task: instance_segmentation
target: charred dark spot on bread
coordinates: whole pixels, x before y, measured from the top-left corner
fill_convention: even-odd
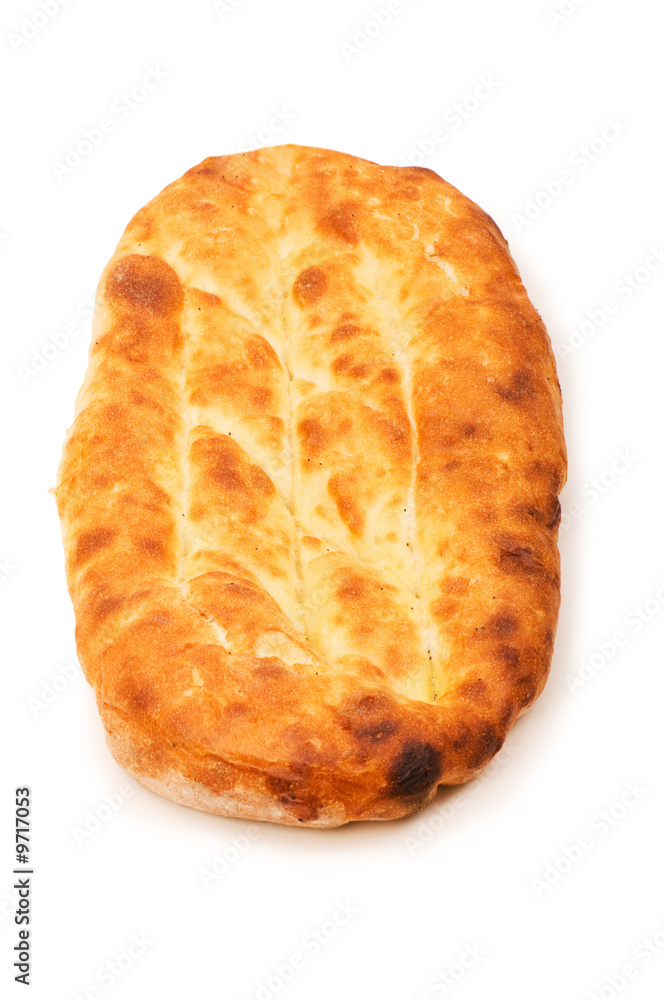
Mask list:
[[[480,677],[475,679],[463,681],[457,689],[460,696],[476,702],[486,701],[487,685],[485,680]]]
[[[104,620],[124,606],[126,603],[126,599],[125,595],[119,594],[111,594],[109,595],[102,595],[95,600],[91,607],[91,615],[95,626],[100,625]]]
[[[529,706],[536,697],[538,684],[537,678],[534,673],[527,673],[515,679],[515,687],[517,692],[518,706],[522,710]]]
[[[77,540],[74,558],[74,565],[80,566],[102,549],[109,547],[117,536],[117,531],[110,528],[95,528],[80,534]]]
[[[128,701],[132,708],[141,715],[150,713],[157,705],[159,700],[155,692],[148,688],[139,688],[130,695]]]
[[[502,731],[507,732],[511,726],[518,712],[518,708],[512,701],[508,701],[498,716],[498,721]]]
[[[494,537],[499,550],[498,561],[499,568],[504,572],[513,575],[539,576],[546,575],[545,569],[535,551],[529,545],[525,545],[516,537],[508,533],[500,533]]]
[[[335,237],[350,245],[356,245],[359,241],[359,229],[358,225],[359,203],[352,201],[347,201],[333,206],[324,214],[319,223],[319,227],[322,231]]]
[[[451,746],[454,751],[458,753],[463,752],[468,745],[471,737],[470,729],[466,723],[451,723],[449,731],[449,737]]]
[[[339,375],[344,375],[354,380],[365,379],[372,371],[375,366],[367,362],[361,362],[354,358],[352,354],[343,354],[336,359],[332,366],[333,371]]]
[[[356,500],[357,494],[356,485],[353,481],[353,477],[341,475],[331,476],[328,485],[328,491],[333,500],[342,519],[353,535],[359,535],[364,529],[365,519],[363,513]]]
[[[110,302],[142,310],[160,317],[166,317],[182,309],[184,298],[183,288],[174,270],[161,257],[133,254],[121,258],[112,268],[106,279],[106,295]]]
[[[312,822],[316,820],[321,807],[319,799],[306,788],[306,778],[294,777],[283,777],[277,774],[267,776],[266,785],[269,790],[286,810],[301,822]]]
[[[522,547],[518,546],[508,550],[502,551],[500,558],[500,568],[509,573],[518,573],[531,574],[537,571],[538,567],[535,555],[533,551],[530,547]]]
[[[366,592],[368,581],[357,573],[350,571],[343,576],[337,590],[337,596],[342,602],[351,601],[357,601],[362,599],[366,596]]]
[[[288,674],[288,669],[284,667],[279,659],[275,657],[264,657],[258,660],[253,672],[256,677],[262,681],[282,681]]]
[[[501,747],[504,741],[499,735],[495,726],[489,722],[482,722],[475,733],[471,751],[468,762],[471,768],[478,768],[486,764],[497,752]]]
[[[250,711],[249,707],[245,702],[231,702],[223,707],[223,714],[229,718],[246,716]]]
[[[499,395],[505,400],[512,403],[520,403],[525,397],[534,393],[535,389],[534,383],[531,375],[527,371],[521,370],[514,373],[507,384],[497,384],[496,389]]]
[[[330,441],[330,434],[323,426],[320,421],[314,418],[306,418],[300,421],[297,429],[304,451],[311,457],[315,458],[326,446]]]
[[[500,645],[496,652],[499,659],[504,665],[506,672],[513,673],[518,665],[520,658],[519,650],[514,647],[507,645]]]
[[[557,496],[561,490],[565,477],[565,465],[562,470],[558,464],[540,459],[534,459],[527,467],[527,474],[528,480],[536,484],[542,484],[548,491],[551,496]]]
[[[327,279],[324,271],[315,266],[307,268],[300,272],[293,286],[293,291],[296,301],[301,305],[308,305],[317,302],[325,292],[327,287]]]
[[[281,369],[281,365],[274,349],[262,336],[257,335],[248,338],[246,342],[245,349],[249,362],[253,368],[262,370],[269,369],[279,372]]]
[[[561,513],[560,503],[557,495],[552,495],[546,504],[544,504],[540,507],[530,503],[526,504],[518,504],[513,508],[516,518],[523,523],[527,523],[531,521],[551,529],[556,529],[560,523]]]
[[[358,726],[353,729],[354,735],[360,743],[366,741],[372,743],[377,743],[388,739],[398,731],[399,727],[399,721],[392,719],[379,719],[377,721]]]
[[[413,740],[405,744],[398,757],[393,761],[388,774],[388,793],[393,796],[403,797],[420,796],[427,794],[438,782],[442,774],[443,755],[441,750],[426,741]]]
[[[363,753],[367,745],[384,742],[397,733],[401,725],[399,718],[395,716],[395,705],[388,696],[380,694],[362,696],[357,702],[351,704],[340,713],[340,723],[343,729],[351,733],[358,743]]]
[[[553,530],[557,529],[559,527],[561,519],[561,505],[558,496],[554,495],[551,499],[550,506],[549,519],[546,526]]]
[[[487,634],[503,638],[513,636],[519,629],[519,622],[515,616],[506,612],[502,612],[492,617],[487,624],[486,629]]]
[[[342,323],[333,330],[330,338],[332,343],[334,343],[347,340],[355,337],[362,332],[360,327],[352,323]]]
[[[159,537],[153,534],[149,536],[140,536],[134,540],[134,546],[140,551],[154,557],[159,558],[167,554],[167,544],[168,538],[166,533],[163,537]]]

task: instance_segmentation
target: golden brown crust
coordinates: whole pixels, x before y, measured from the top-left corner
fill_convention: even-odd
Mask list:
[[[558,499],[566,471],[559,387],[547,332],[529,301],[502,235],[489,216],[430,170],[382,166],[328,150],[285,146],[203,161],[134,216],[100,282],[89,367],[60,467],[57,491],[81,663],[96,695],[112,753],[145,786],[199,809],[296,825],[335,826],[352,820],[397,818],[423,807],[440,784],[465,782],[492,758],[515,720],[541,692],[549,669],[559,604]]]

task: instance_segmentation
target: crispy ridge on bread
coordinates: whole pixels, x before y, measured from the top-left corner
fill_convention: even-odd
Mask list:
[[[499,228],[476,205],[429,169],[385,166],[328,150],[289,145],[205,160],[164,190],[132,219],[99,282],[89,366],[60,464],[57,491],[80,661],[96,696],[112,754],[143,785],[186,805],[221,814],[324,827],[355,820],[396,818],[423,808],[440,784],[462,783],[475,775],[496,753],[516,718],[539,696],[549,671],[559,605],[558,496],[566,475],[560,392],[547,331],[528,298]]]

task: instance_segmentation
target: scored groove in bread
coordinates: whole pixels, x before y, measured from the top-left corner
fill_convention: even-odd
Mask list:
[[[479,208],[429,170],[387,167],[326,150],[286,146],[206,160],[155,197],[130,223],[100,282],[89,368],[63,454],[57,490],[80,659],[97,698],[113,755],[144,784],[181,802],[225,814],[320,826],[403,815],[425,805],[439,784],[466,781],[493,756],[516,717],[539,695],[548,672],[558,609],[557,496],[566,475],[560,396],[550,344],[497,227]]]

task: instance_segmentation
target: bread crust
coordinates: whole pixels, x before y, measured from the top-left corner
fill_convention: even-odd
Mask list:
[[[566,474],[560,391],[549,339],[496,224],[477,206],[429,169],[385,166],[329,150],[290,145],[206,160],[169,186],[132,219],[102,276],[97,294],[89,367],[65,444],[56,489],[80,662],[96,696],[111,753],[143,785],[179,802],[214,813],[327,828],[355,820],[398,818],[424,807],[440,784],[464,783],[489,762],[518,716],[539,696],[549,671],[559,605],[558,496]]]

